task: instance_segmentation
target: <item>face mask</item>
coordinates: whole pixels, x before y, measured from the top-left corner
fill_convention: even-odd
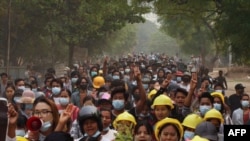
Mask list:
[[[243,100],[242,99],[241,104],[243,108],[249,107],[249,101],[245,100]]]
[[[201,115],[205,115],[206,112],[211,109],[211,106],[204,105],[200,105],[199,109],[201,113]]]
[[[86,90],[88,85],[89,84],[81,84],[80,87],[81,90]]]
[[[19,102],[21,98],[22,97],[14,97],[14,100],[15,102]]]
[[[148,88],[148,84],[143,84],[144,89],[147,90]]]
[[[32,90],[34,93],[37,92],[37,88],[33,88]]]
[[[71,82],[74,84],[77,82],[78,78],[71,78]]]
[[[43,123],[41,129],[40,127],[40,131],[44,132],[48,131],[48,130],[52,125],[50,121],[45,122]]]
[[[25,104],[25,110],[32,110],[33,106],[33,104]]]
[[[145,65],[140,65],[142,66],[140,67],[144,69],[145,67]]]
[[[107,131],[111,128],[107,127],[103,129],[103,131]]]
[[[130,71],[130,69],[125,69],[125,73],[129,73]]]
[[[121,74],[124,74],[124,71],[120,71]]]
[[[60,97],[59,102],[62,106],[65,106],[69,104],[69,99],[67,98],[61,98]]]
[[[115,110],[120,110],[124,108],[124,100],[113,100],[112,102],[112,106],[113,106]]]
[[[18,90],[19,89],[24,91],[25,90],[25,86],[18,86]]]
[[[187,140],[189,139],[190,141],[194,136],[194,132],[188,131],[184,131],[184,139]]]
[[[221,109],[221,104],[215,103],[213,105],[216,110],[220,111]]]
[[[25,130],[15,130],[16,136],[19,136],[24,137],[26,135]]]
[[[93,135],[91,136],[94,138],[98,137],[101,133],[102,132],[98,131]]]
[[[133,81],[132,84],[132,85],[137,86],[137,81]]]
[[[182,81],[181,77],[176,77],[176,81],[179,82],[181,82]]]
[[[150,70],[148,71],[152,72],[154,71]]]
[[[98,74],[97,73],[96,71],[95,71],[91,71],[91,75],[92,77]]]
[[[144,118],[146,118],[150,116],[150,114],[148,112],[146,115],[141,113],[140,112],[139,117]]]
[[[52,92],[54,95],[58,95],[60,93],[61,89],[60,87],[54,87],[52,88]]]
[[[115,80],[121,79],[120,78],[120,77],[116,75],[114,75],[111,77]]]

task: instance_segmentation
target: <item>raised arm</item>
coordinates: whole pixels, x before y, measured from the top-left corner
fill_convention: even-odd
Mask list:
[[[136,111],[139,113],[142,111],[143,107],[146,102],[146,92],[142,84],[141,77],[141,73],[139,69],[139,67],[134,67],[133,71],[134,73],[134,77],[137,82],[137,84],[139,91],[139,96],[140,98],[136,106]]]

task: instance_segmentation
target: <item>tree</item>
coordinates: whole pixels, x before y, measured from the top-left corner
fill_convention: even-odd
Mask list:
[[[217,18],[218,8],[215,2],[211,0],[212,1],[195,0],[191,1],[183,0],[168,0],[170,1],[163,0],[159,0],[155,2],[155,11],[160,16],[159,20],[162,24],[161,29],[171,36],[178,39],[178,42],[184,51],[188,53],[192,53],[200,54],[204,63],[201,64],[205,64],[205,57],[211,52],[211,47],[215,46],[216,51],[215,56],[219,55],[218,54],[218,36],[214,26],[214,22]]]

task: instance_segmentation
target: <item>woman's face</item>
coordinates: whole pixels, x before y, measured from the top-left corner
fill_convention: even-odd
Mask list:
[[[172,126],[174,125],[169,125],[165,127],[164,127],[159,135],[159,137],[160,141],[179,141],[179,136],[178,138],[177,130]]]
[[[14,95],[14,91],[15,93],[14,89],[13,89],[10,87],[9,87],[6,89],[6,93],[7,99],[12,99]]]
[[[101,112],[103,124],[103,128],[107,128],[111,123],[111,115],[109,111],[103,111]]]
[[[138,130],[139,131],[136,131],[134,139],[136,140],[134,141],[151,141],[152,139],[151,135],[147,130],[145,126],[143,125],[144,126],[140,126]]]
[[[156,105],[154,109],[154,112],[156,117],[158,121],[163,119],[169,116],[169,111],[166,105]]]
[[[87,119],[82,126],[83,126],[84,132],[89,136],[91,136],[95,134],[98,130],[98,126],[96,121],[92,119]]]
[[[53,114],[53,112],[51,108],[47,103],[41,102],[40,103],[36,103],[38,104],[34,107],[34,114],[33,112],[34,116],[35,116],[39,118],[44,122],[50,121],[52,124],[53,118],[52,112]]]
[[[70,100],[70,97],[67,91],[65,91],[65,90],[61,92],[60,97],[65,98],[69,98]]]

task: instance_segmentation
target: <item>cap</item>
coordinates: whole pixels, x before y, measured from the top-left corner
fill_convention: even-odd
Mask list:
[[[29,90],[24,90],[22,94],[22,97],[16,102],[21,103],[33,103],[35,99],[35,93],[33,91]]]
[[[193,136],[195,137],[190,141],[210,141],[208,139],[204,138],[201,137],[196,135],[197,136]]]
[[[195,134],[203,138],[205,138],[209,140],[218,140],[218,137],[216,128],[212,123],[207,121],[204,121],[199,124],[197,126],[195,130]]]
[[[244,86],[240,83],[236,84],[235,87],[236,91],[238,89],[244,89],[246,87]]]

